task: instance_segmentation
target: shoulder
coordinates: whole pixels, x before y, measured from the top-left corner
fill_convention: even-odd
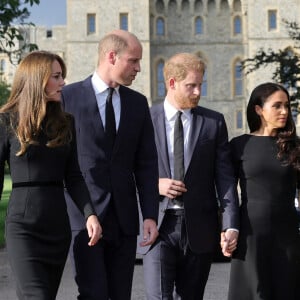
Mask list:
[[[82,88],[84,86],[88,86],[92,87],[91,78],[91,76],[90,76],[85,79],[84,80],[71,83],[64,86],[62,92],[63,94],[66,93],[74,92],[75,91]]]
[[[211,118],[220,119],[224,119],[224,118],[223,114],[214,110],[200,106],[198,106],[192,109],[193,113],[201,115],[204,117]]]
[[[163,103],[157,103],[159,104],[155,104],[150,107],[150,109],[151,115],[155,115],[163,112],[164,108],[163,107]]]
[[[242,151],[247,143],[247,142],[251,137],[252,136],[248,134],[244,134],[239,136],[238,136],[231,139],[230,142],[230,147],[233,152],[238,152]]]
[[[6,112],[0,112],[0,121],[1,123],[5,123],[10,120],[10,113]]]
[[[11,113],[7,112],[1,112],[0,115],[0,126],[3,127],[10,127],[12,122],[11,121]]]
[[[237,136],[231,139],[230,143],[235,144],[240,144],[245,142],[252,136],[248,134],[243,134],[238,136]]]
[[[127,97],[133,100],[145,99],[143,100],[147,101],[146,96],[139,92],[128,87],[124,86],[121,85],[119,89],[120,96],[122,99],[122,96]]]
[[[5,112],[1,112],[0,115],[0,139],[3,139],[5,135],[6,136],[9,136],[14,133],[14,131],[12,126],[13,121],[11,115],[11,113]]]

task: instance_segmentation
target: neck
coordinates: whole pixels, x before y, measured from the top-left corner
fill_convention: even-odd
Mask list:
[[[253,135],[262,136],[276,136],[277,134],[277,129],[272,128],[272,129],[265,127],[263,128],[261,128],[254,132],[252,132]]]

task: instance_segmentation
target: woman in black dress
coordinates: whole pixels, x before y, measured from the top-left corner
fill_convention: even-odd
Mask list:
[[[294,204],[295,195],[298,182],[297,174],[300,168],[300,144],[292,117],[288,92],[283,86],[273,83],[265,83],[256,87],[251,94],[247,109],[247,117],[250,133],[234,138],[231,142],[232,155],[241,190],[240,224],[240,231],[237,249],[233,254],[229,288],[229,300],[299,300],[299,273],[300,240],[296,210]]]
[[[12,191],[7,212],[5,233],[8,256],[17,285],[17,294],[19,299],[55,300],[68,252],[71,238],[70,227],[64,195],[64,187],[66,188],[86,218],[87,229],[90,237],[89,245],[94,245],[100,237],[101,228],[93,208],[88,191],[78,165],[76,143],[74,126],[72,117],[62,111],[60,100],[60,93],[63,86],[66,70],[64,62],[58,55],[43,51],[37,51],[29,54],[21,62],[16,72],[9,100],[0,110],[0,191],[2,193],[5,161],[9,165],[12,181]]]

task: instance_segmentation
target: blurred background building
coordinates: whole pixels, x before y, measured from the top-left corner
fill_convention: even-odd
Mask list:
[[[142,70],[134,82],[133,87],[146,95],[151,105],[164,99],[165,89],[163,78],[163,70],[164,62],[172,55],[178,52],[191,52],[197,54],[205,60],[207,67],[202,88],[202,93],[200,105],[222,112],[226,119],[230,138],[247,131],[245,111],[250,92],[257,84],[267,81],[272,81],[272,67],[262,68],[246,76],[240,67],[243,60],[254,56],[259,48],[277,50],[292,47],[291,41],[282,20],[296,21],[300,19],[300,0],[154,0],[116,0],[112,1],[92,0],[67,0],[67,21],[66,26],[55,26],[50,29],[43,27],[24,27],[24,34],[27,40],[38,45],[39,49],[48,50],[58,53],[66,62],[68,71],[66,83],[81,80],[94,72],[97,60],[97,45],[100,38],[112,29],[121,28],[133,32],[141,40],[143,47],[143,58],[141,64]],[[12,82],[15,68],[4,55],[0,53],[0,76],[8,83]]]

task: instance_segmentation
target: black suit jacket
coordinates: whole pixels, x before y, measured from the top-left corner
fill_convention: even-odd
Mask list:
[[[120,225],[125,234],[132,235],[138,234],[139,227],[137,197],[138,192],[143,218],[157,219],[158,211],[158,178],[157,155],[154,138],[154,133],[146,97],[141,94],[126,87],[120,85],[121,110],[120,121],[111,160],[107,156],[104,129],[98,107],[94,90],[91,81],[91,76],[83,81],[64,86],[62,94],[62,103],[65,110],[74,115],[77,135],[77,144],[80,167],[90,192],[92,201],[101,223],[105,215],[112,193],[116,212]],[[84,229],[85,223],[77,208],[73,205],[71,201],[67,201],[72,229]]]
[[[186,152],[188,162],[184,179],[187,190],[183,195],[188,239],[191,250],[196,253],[213,252],[220,239],[220,227],[218,215],[218,198],[224,211],[223,216],[222,225],[223,229],[230,228],[234,228],[238,229],[239,224],[238,211],[238,199],[233,169],[230,158],[227,129],[223,115],[217,112],[198,106],[192,110],[192,125],[187,154]],[[163,103],[151,107],[151,114],[154,126],[156,144],[158,153],[159,173],[159,178],[171,178],[168,154],[165,123],[165,115]],[[159,213],[159,225],[161,224],[168,201],[168,198],[161,197]]]

